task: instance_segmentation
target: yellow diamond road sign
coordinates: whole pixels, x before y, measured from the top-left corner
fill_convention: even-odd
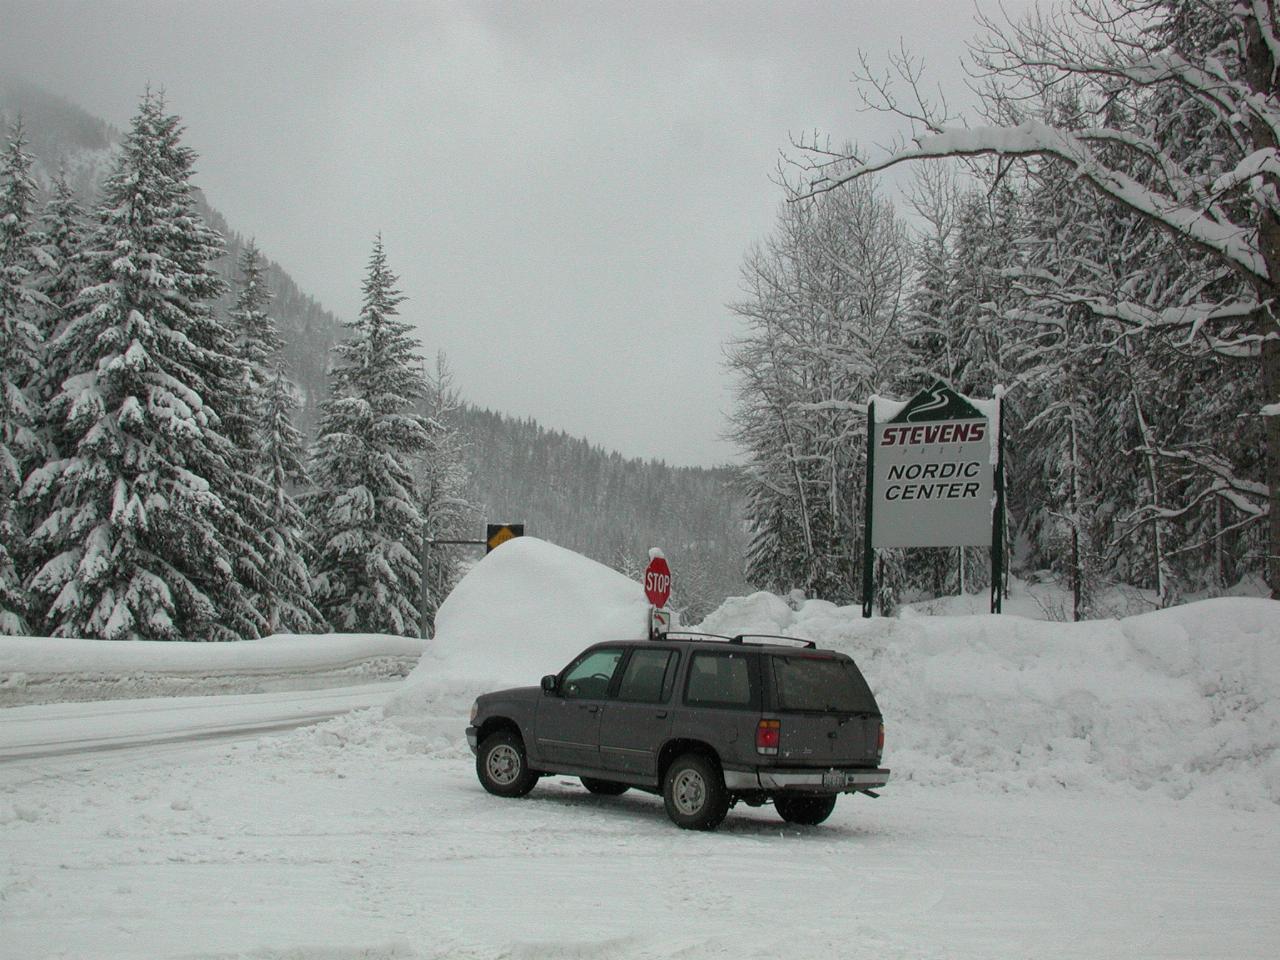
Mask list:
[[[491,551],[507,541],[523,535],[524,531],[523,524],[489,524],[487,529],[486,550]]]

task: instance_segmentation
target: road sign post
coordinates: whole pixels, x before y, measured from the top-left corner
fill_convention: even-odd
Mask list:
[[[671,596],[672,577],[670,569],[661,551],[655,548],[650,550],[650,562],[643,575],[643,585],[646,598],[650,604],[649,634],[652,639],[670,630],[671,613],[666,608]]]

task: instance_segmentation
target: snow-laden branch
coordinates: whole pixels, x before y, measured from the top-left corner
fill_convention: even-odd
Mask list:
[[[1127,174],[1109,167],[1097,158],[1082,135],[1061,130],[1039,121],[1028,121],[1014,126],[950,130],[918,139],[916,147],[898,151],[879,160],[853,166],[838,175],[816,178],[805,197],[828,192],[864,176],[885,170],[904,162],[951,157],[996,156],[1050,156],[1069,164],[1079,177],[1110,198],[1217,255],[1250,277],[1268,280],[1266,263],[1255,245],[1253,230],[1229,222],[1223,223],[1191,206],[1185,205],[1147,187]]]

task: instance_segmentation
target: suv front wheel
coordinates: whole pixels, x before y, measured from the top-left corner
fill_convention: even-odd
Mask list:
[[[716,764],[703,755],[691,753],[678,757],[670,766],[664,780],[664,798],[666,811],[673,822],[683,829],[714,830],[722,821],[729,810],[729,798],[721,772]]]
[[[537,773],[529,770],[523,741],[518,735],[508,730],[500,730],[485,738],[477,752],[476,763],[477,775],[483,787],[490,793],[504,797],[520,797],[529,793],[540,778]]]

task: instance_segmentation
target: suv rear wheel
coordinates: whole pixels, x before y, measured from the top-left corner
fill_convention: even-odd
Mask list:
[[[675,824],[683,829],[713,830],[721,823],[729,809],[729,798],[721,772],[716,764],[703,755],[690,753],[679,756],[669,767],[664,782],[663,794],[667,813]]]
[[[520,797],[529,793],[539,779],[538,774],[529,770],[523,741],[518,735],[508,730],[500,730],[485,738],[477,752],[476,763],[477,775],[483,787],[490,793],[504,797]]]
[[[581,777],[580,779],[584,787],[592,794],[611,796],[616,796],[626,792],[630,787],[626,784],[617,782],[586,777]]]
[[[775,810],[786,822],[805,825],[816,825],[825,821],[833,811],[837,799],[835,795],[828,796],[780,796],[775,799]]]

